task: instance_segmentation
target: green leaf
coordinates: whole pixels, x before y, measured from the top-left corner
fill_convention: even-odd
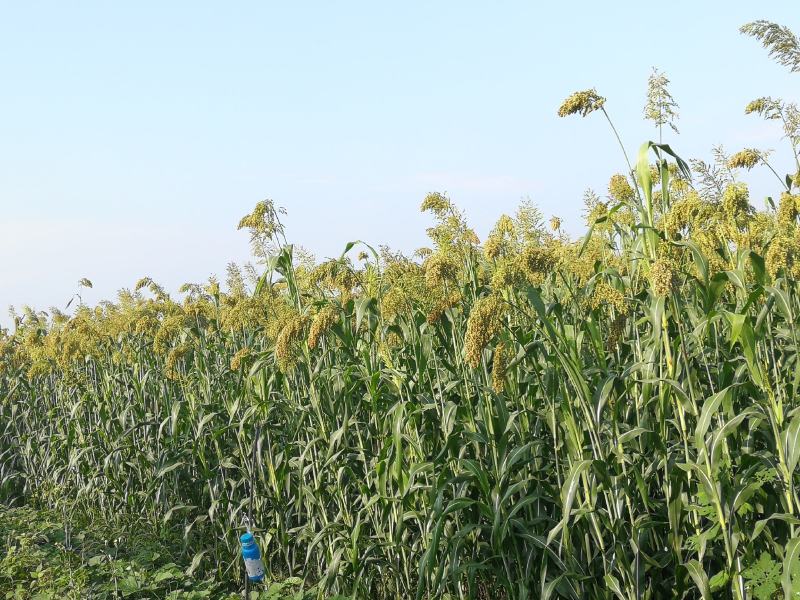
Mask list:
[[[573,465],[569,473],[562,486],[561,494],[563,518],[550,532],[548,536],[548,543],[554,539],[555,535],[567,525],[571,512],[572,506],[578,487],[581,475],[588,470],[592,463],[592,460],[582,460]]]
[[[706,573],[699,562],[693,559],[684,564],[687,569],[690,576],[701,593],[703,600],[710,600],[712,599],[709,581]]]
[[[163,467],[156,473],[156,478],[161,478],[167,474],[171,472],[185,464],[183,460],[177,461],[173,463]]]
[[[786,598],[794,598],[800,590],[800,561],[800,538],[794,537],[787,543],[784,554],[782,582],[783,591]]]
[[[710,425],[712,418],[722,402],[730,392],[731,388],[730,386],[712,396],[704,402],[699,419],[698,419],[695,431],[695,444],[698,449],[704,447],[705,443],[705,435]]]
[[[156,584],[157,583],[170,579],[174,579],[176,576],[176,574],[170,570],[160,570],[154,575],[153,580]]]
[[[195,573],[201,562],[203,557],[208,551],[204,550],[194,555],[190,566],[186,569],[185,574],[190,577]]]
[[[751,377],[756,385],[763,386],[763,378],[760,367],[757,361],[754,332],[752,326],[749,315],[745,314],[739,314],[725,311],[724,314],[729,322],[731,327],[730,341],[732,346],[738,342],[741,346],[746,360]]]
[[[753,251],[749,251],[748,256],[753,272],[755,281],[760,285],[764,285],[766,281],[766,270],[764,258]]]
[[[749,539],[754,540],[760,535],[771,520],[780,520],[792,525],[800,525],[800,519],[791,515],[783,513],[775,513],[764,519],[757,521],[753,528],[753,529]]]
[[[604,581],[606,585],[615,595],[615,596],[621,600],[628,600],[624,594],[617,579],[612,575],[609,574],[604,576]]]
[[[786,456],[787,466],[790,473],[794,471],[800,459],[800,414],[796,414],[790,421],[783,436],[783,440]]]

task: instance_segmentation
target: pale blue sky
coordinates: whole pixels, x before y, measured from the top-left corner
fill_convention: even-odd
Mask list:
[[[63,306],[84,275],[96,283],[85,299],[96,302],[148,274],[174,292],[184,281],[201,281],[248,256],[247,234],[235,230],[236,222],[265,196],[286,207],[289,238],[322,257],[338,255],[346,241],[358,238],[408,251],[425,244],[426,217],[417,208],[427,191],[447,191],[483,237],[501,213],[511,211],[527,196],[548,216],[558,214],[574,234],[581,230],[582,192],[588,187],[604,192],[609,175],[624,168],[620,153],[602,117],[557,119],[559,102],[572,91],[594,86],[609,99],[607,106],[630,152],[657,133],[641,118],[647,78],[653,65],[666,72],[680,109],[680,136],[666,136],[683,157],[708,158],[711,145],[722,142],[731,152],[747,146],[783,149],[778,128],[742,114],[745,103],[762,94],[798,99],[798,79],[770,61],[758,43],[737,33],[740,24],[763,17],[800,30],[800,13],[794,2],[412,2],[398,3],[364,2],[0,2],[0,324],[7,305]],[[778,188],[765,175],[751,174],[754,204]],[[775,154],[778,165],[788,164],[785,150]]]

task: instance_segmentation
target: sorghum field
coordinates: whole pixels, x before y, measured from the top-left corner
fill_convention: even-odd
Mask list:
[[[238,537],[249,519],[267,565],[269,583],[250,587],[254,597],[451,598],[772,598],[800,596],[800,418],[798,343],[800,332],[800,111],[792,102],[762,96],[749,104],[745,112],[782,123],[797,173],[775,173],[775,194],[757,211],[740,177],[749,169],[772,169],[767,152],[749,148],[728,156],[717,148],[714,163],[681,160],[679,149],[649,141],[629,160],[620,150],[620,168],[601,195],[586,194],[586,235],[574,240],[527,203],[513,216],[502,215],[486,240],[479,240],[451,198],[432,192],[420,204],[431,220],[430,245],[410,257],[358,241],[344,244],[341,259],[313,264],[288,242],[277,204],[263,200],[238,225],[252,240],[255,267],[230,266],[226,281],[184,285],[178,300],[147,277],[95,308],[77,299],[70,312],[24,310],[0,337],[0,541],[0,587],[7,597],[222,597],[245,589]],[[800,43],[788,29],[757,21],[741,28],[795,75],[800,69]],[[610,119],[613,102],[590,89],[567,97],[558,115]],[[675,111],[665,76],[652,74],[646,112],[659,128],[670,126]]]

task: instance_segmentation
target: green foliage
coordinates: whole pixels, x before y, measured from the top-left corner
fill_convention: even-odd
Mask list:
[[[191,577],[191,565],[172,563],[172,549],[166,541],[139,536],[135,540],[112,527],[94,522],[68,523],[57,514],[25,508],[0,508],[0,597],[9,599],[102,598],[150,598],[191,599],[228,597],[233,586],[210,579],[201,580]],[[273,584],[256,597],[274,600],[291,597],[302,598],[301,581],[291,580]]]
[[[431,193],[422,204],[435,223],[429,230],[433,249],[419,251],[422,262],[367,247],[354,262],[349,255],[360,243],[348,243],[341,258],[313,266],[287,243],[278,208],[266,200],[242,220],[265,269],[248,290],[239,270],[230,268],[228,291],[215,282],[186,286],[187,298],[180,304],[148,277],[116,301],[92,309],[80,303],[72,317],[24,311],[14,331],[0,336],[0,500],[41,509],[7,509],[2,583],[12,594],[76,589],[88,596],[222,597],[241,588],[242,568],[237,537],[249,518],[272,581],[258,597],[305,593],[353,598],[694,598],[795,596],[800,558],[800,343],[800,195],[800,177],[785,176],[779,209],[760,213],[749,208],[747,188],[735,181],[733,168],[767,166],[765,156],[718,157],[717,166],[699,165],[701,185],[693,189],[689,167],[668,144],[646,142],[627,174],[612,177],[609,204],[592,195],[586,236],[570,241],[556,222],[548,234],[534,208],[526,204],[515,219],[502,217],[483,246],[449,197]],[[782,118],[796,160],[798,114],[794,105],[762,98],[751,107],[753,113]],[[568,97],[559,113],[608,116],[605,98],[590,89]],[[670,123],[665,81],[654,81],[659,120]]]
[[[757,562],[744,570],[742,574],[748,588],[756,600],[769,600],[775,597],[776,593],[780,590],[780,578],[781,568],[779,563],[775,562],[769,554],[765,552],[763,552]]]

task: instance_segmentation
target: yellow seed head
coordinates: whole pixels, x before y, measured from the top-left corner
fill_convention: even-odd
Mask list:
[[[689,181],[683,178],[671,179],[671,186],[672,190],[675,195],[682,195],[686,194],[691,191],[691,187]]]
[[[185,325],[185,316],[182,312],[165,317],[160,326],[153,339],[153,348],[156,353],[164,355],[168,353],[170,345],[174,339],[178,335]]]
[[[612,307],[617,314],[627,314],[628,309],[625,300],[624,294],[606,282],[602,281],[595,285],[592,295],[589,300],[589,304],[590,308],[595,309],[601,306],[605,306]]]
[[[521,266],[531,283],[537,284],[554,269],[557,259],[552,250],[544,246],[530,244],[521,252]]]
[[[462,301],[462,296],[460,292],[451,292],[438,301],[427,315],[427,322],[432,325],[439,321],[439,320],[445,311],[458,305]]]
[[[394,361],[391,354],[391,349],[388,345],[385,340],[381,340],[378,344],[378,354],[386,365],[391,368],[394,368]]]
[[[33,380],[38,377],[49,373],[53,370],[53,366],[49,361],[42,359],[35,359],[26,373],[29,380]]]
[[[498,296],[484,296],[477,300],[473,306],[468,318],[465,339],[465,348],[466,362],[475,369],[481,362],[482,351],[501,328],[504,311],[503,302]]]
[[[289,320],[288,322],[279,333],[275,343],[275,356],[279,367],[282,372],[287,372],[296,364],[299,342],[303,339],[303,335],[308,319],[307,317],[297,315]]]
[[[250,348],[247,347],[243,347],[235,353],[230,362],[230,369],[233,371],[239,371],[243,364],[250,355]]]
[[[408,295],[401,285],[396,285],[392,287],[381,297],[380,302],[381,313],[385,319],[390,319],[408,310],[409,300]]]
[[[599,202],[590,209],[586,215],[586,222],[587,226],[594,226],[596,231],[611,231],[613,223],[608,217],[609,210],[607,204],[603,202]],[[605,220],[598,222],[598,220],[605,217]]]
[[[475,231],[471,228],[467,228],[463,233],[462,239],[464,243],[472,246],[476,246],[480,245],[480,239]]]
[[[777,277],[782,270],[786,272],[791,270],[794,265],[795,247],[792,238],[785,234],[780,234],[774,238],[770,243],[765,256],[765,262],[767,270],[773,278]]]
[[[515,226],[513,221],[507,214],[503,214],[498,220],[494,228],[496,232],[502,235],[510,235],[514,234],[515,230]]]
[[[484,254],[487,259],[494,260],[499,256],[503,247],[502,239],[497,236],[489,235],[483,245]]]
[[[310,349],[316,348],[320,340],[325,333],[339,321],[339,312],[333,305],[327,305],[315,316],[311,324],[308,339],[308,345]]]
[[[194,319],[194,320],[209,321],[213,319],[215,315],[215,307],[213,303],[206,299],[201,299],[192,302],[190,301],[184,303],[184,310],[186,314]]]
[[[276,208],[272,200],[265,200],[257,203],[252,212],[240,219],[237,229],[248,229],[254,234],[259,234],[269,237],[283,230],[279,220],[279,213],[285,212],[279,207]]]
[[[757,113],[758,114],[764,113],[768,108],[774,104],[774,102],[771,98],[767,97],[762,97],[752,101],[748,103],[745,109],[745,114]]]
[[[656,296],[665,297],[669,295],[677,289],[677,278],[671,263],[666,259],[657,259],[651,267],[650,274],[651,285]]]
[[[136,282],[134,290],[137,291],[149,286],[153,283],[152,279],[146,276],[141,278]]]
[[[384,341],[388,348],[393,349],[397,349],[403,345],[403,338],[394,331],[390,331],[386,336]]]
[[[488,259],[493,260],[511,251],[516,235],[517,228],[513,220],[507,215],[503,214],[496,223],[494,227],[488,236],[483,246],[484,254]]]
[[[421,212],[430,212],[434,214],[442,216],[451,210],[452,204],[448,197],[438,192],[434,192],[428,194],[423,201],[420,208]]]
[[[689,192],[685,197],[673,203],[664,218],[664,224],[667,234],[673,238],[686,228],[690,230],[697,226],[702,226],[707,219],[710,209],[702,200],[696,192]]]
[[[560,230],[562,224],[562,220],[558,217],[554,216],[552,216],[549,222],[551,230],[555,232],[556,231]]]
[[[610,179],[608,187],[609,196],[618,202],[629,202],[633,200],[635,196],[635,193],[627,178],[623,175],[619,174],[615,174]]]
[[[355,272],[348,262],[341,260],[329,260],[320,264],[314,268],[310,275],[311,280],[315,283],[331,290],[337,290],[344,296],[349,296],[354,288],[360,283],[359,274]]]
[[[165,373],[168,379],[177,379],[179,376],[179,372],[178,368],[180,360],[184,358],[191,350],[191,346],[187,343],[183,343],[173,348],[167,356],[165,364]]]
[[[208,285],[205,286],[205,290],[209,295],[214,296],[219,296],[220,292],[220,287],[218,281],[210,281]]]
[[[491,287],[498,291],[506,287],[511,287],[521,285],[525,280],[526,273],[518,257],[505,259],[498,263],[494,271],[491,282]]]
[[[728,161],[728,167],[732,169],[737,168],[744,168],[748,170],[752,169],[755,166],[761,161],[761,155],[756,149],[743,149],[730,157]]]
[[[779,226],[785,229],[789,228],[794,225],[800,211],[800,196],[793,195],[786,192],[784,192],[781,197],[776,217]]]
[[[506,371],[508,364],[508,352],[503,342],[501,342],[496,345],[493,358],[492,371],[492,386],[494,391],[498,394],[504,392],[506,381]]]
[[[749,199],[749,191],[746,185],[742,183],[732,183],[725,188],[721,201],[721,206],[726,217],[735,221],[745,219],[751,210]]]
[[[435,287],[440,286],[449,281],[455,280],[458,270],[455,261],[445,253],[440,251],[433,254],[425,261],[425,278],[426,284],[430,287]]]
[[[558,116],[563,117],[574,114],[579,114],[584,117],[596,110],[601,109],[607,99],[597,94],[595,88],[574,93],[564,100],[558,111]]]

